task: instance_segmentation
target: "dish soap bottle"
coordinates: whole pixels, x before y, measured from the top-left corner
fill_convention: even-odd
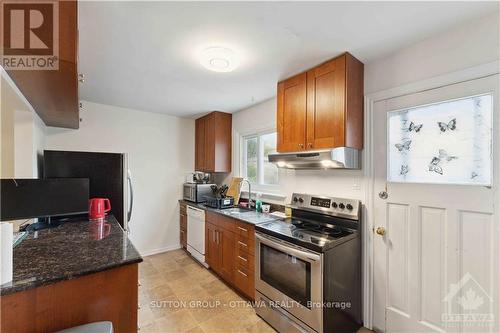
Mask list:
[[[261,195],[262,197],[261,193],[257,193],[256,195],[256,199],[255,206],[257,212],[261,213],[262,211],[262,204]]]

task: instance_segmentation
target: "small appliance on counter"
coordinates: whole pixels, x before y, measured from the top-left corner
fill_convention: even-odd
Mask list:
[[[197,203],[201,203],[206,201],[206,196],[211,196],[212,192],[211,186],[215,186],[215,184],[190,183],[186,182],[183,186],[183,199],[189,201]]]
[[[187,174],[185,182],[188,183],[206,184],[210,183],[211,176],[210,173],[206,173],[197,171],[195,172],[191,172]]]
[[[108,212],[111,211],[111,207],[110,200],[106,198],[93,198],[89,200],[89,220],[103,220]]]

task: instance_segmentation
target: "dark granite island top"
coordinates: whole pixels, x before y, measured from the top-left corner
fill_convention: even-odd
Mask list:
[[[0,295],[7,295],[26,290],[107,270],[129,264],[142,262],[142,258],[129,239],[117,221],[113,216],[108,216],[102,223],[85,220],[66,222],[56,227],[35,232],[30,232],[29,236],[14,248],[13,259],[13,281],[0,286]]]

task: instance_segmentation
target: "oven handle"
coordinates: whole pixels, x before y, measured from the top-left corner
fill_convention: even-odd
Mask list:
[[[284,245],[276,240],[267,237],[256,233],[255,235],[258,240],[262,243],[281,251],[307,261],[319,261],[321,258],[319,254],[316,254],[296,248]]]

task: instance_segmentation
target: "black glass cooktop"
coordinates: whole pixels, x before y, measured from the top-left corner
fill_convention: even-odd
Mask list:
[[[299,245],[316,250],[323,251],[328,248],[330,248],[342,242],[351,236],[355,234],[355,231],[347,228],[321,223],[319,223],[293,218],[292,219],[280,220],[259,224],[256,227],[257,230],[271,235],[281,239],[290,241]]]

